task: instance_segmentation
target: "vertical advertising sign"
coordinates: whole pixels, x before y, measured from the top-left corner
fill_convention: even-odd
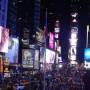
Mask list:
[[[50,32],[49,37],[49,48],[52,48],[53,50],[54,46],[54,37],[53,33]]]
[[[8,46],[9,34],[9,29],[5,28],[0,26],[0,52],[7,53],[8,51]]]
[[[73,63],[74,65],[76,61],[77,49],[77,40],[78,40],[77,36],[78,32],[78,27],[72,27],[71,30],[71,35],[69,41],[70,41],[70,45],[69,54],[68,55],[70,56],[68,56],[70,60],[70,62],[75,62]]]
[[[46,63],[54,63],[55,59],[55,51],[49,50],[51,49],[46,49]]]
[[[9,52],[5,54],[5,57],[8,58],[9,62],[12,63],[18,63],[18,55],[19,43],[19,39],[14,37],[10,37],[9,40],[8,51]]]
[[[78,13],[76,12],[72,12],[71,15],[72,19],[71,28],[71,33],[69,41],[70,42],[70,46],[68,54],[68,57],[70,61],[70,64],[74,64],[73,65],[77,64],[76,57],[77,59],[77,44],[78,36],[77,38],[78,34],[78,23],[77,19]]]

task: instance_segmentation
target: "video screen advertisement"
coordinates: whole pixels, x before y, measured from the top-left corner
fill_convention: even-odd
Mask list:
[[[90,48],[85,48],[84,53],[84,60],[90,62]]]
[[[40,56],[41,68],[42,70],[46,69],[44,70],[51,70],[52,68],[52,64],[54,64],[55,58],[55,51],[52,50],[47,48],[41,47],[40,50]]]
[[[8,51],[9,52],[5,54],[5,57],[9,59],[8,60],[11,62],[9,63],[14,63],[12,64],[17,63],[18,63],[18,55],[19,45],[19,41],[18,37],[10,37],[9,40]]]
[[[22,64],[24,68],[30,68],[39,69],[39,50],[31,49],[23,49],[22,52]]]
[[[46,49],[46,63],[52,63],[53,64],[55,60],[55,51],[48,49]]]
[[[41,47],[40,48],[40,62],[42,63],[46,62],[47,63],[54,63],[55,57],[55,51],[52,50],[47,48]]]
[[[90,69],[90,48],[85,48],[84,53],[84,61],[85,67],[86,69]]]
[[[0,52],[5,53],[9,52],[8,51],[8,46],[9,34],[9,29],[5,28],[1,26],[0,27]]]

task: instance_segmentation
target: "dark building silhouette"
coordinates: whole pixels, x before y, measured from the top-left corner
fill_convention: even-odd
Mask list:
[[[20,54],[22,51],[22,49],[25,48],[29,48],[29,45],[28,45],[25,47],[23,47],[22,40],[23,39],[27,41],[28,41],[29,38],[29,44],[35,44],[35,34],[37,30],[36,28],[40,26],[40,0],[18,0],[17,3],[17,31],[19,32],[19,36],[20,40],[19,39],[20,43],[20,49],[19,47]],[[22,55],[21,53],[20,56],[20,60],[22,60]],[[27,34],[29,35],[26,35]],[[29,37],[26,37],[27,36]],[[21,64],[21,61],[20,62]]]
[[[17,0],[8,0],[8,4],[7,17],[7,26],[10,30],[10,35],[17,35],[17,27],[16,29],[17,23],[16,24],[17,18]]]
[[[7,14],[8,4],[8,0],[0,0],[0,26],[6,27],[7,21]]]
[[[37,29],[36,28],[40,26],[40,0],[18,0],[18,9],[17,14],[18,12],[17,17],[18,17],[17,20],[18,24],[17,22],[17,27],[19,30],[17,31],[20,31],[21,36],[24,30],[24,28],[27,28],[28,29],[30,33],[30,37],[29,37],[31,41],[29,42],[32,43],[33,43],[34,39],[33,41],[34,35]]]

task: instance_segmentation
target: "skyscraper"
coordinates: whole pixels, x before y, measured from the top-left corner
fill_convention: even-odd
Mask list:
[[[7,19],[7,14],[8,4],[8,0],[0,0],[0,26],[6,27]]]
[[[20,44],[20,48],[19,49],[20,53],[24,50],[22,49],[27,49],[25,48],[29,49],[30,48],[29,45],[31,44],[35,44],[35,35],[37,28],[38,26],[39,28],[40,20],[40,0],[18,0],[17,3],[17,29],[19,33]],[[19,60],[22,60],[22,54],[20,54]],[[25,40],[26,43],[24,43]],[[19,62],[22,63],[22,61]],[[28,45],[25,45],[26,44]]]
[[[18,12],[17,10],[18,14],[18,20],[17,18],[18,22],[18,28],[19,28],[21,23],[22,23],[21,27],[22,29],[20,31],[21,35],[24,30],[24,28],[27,28],[28,29],[30,33],[30,38],[29,36],[30,40],[31,38],[30,43],[33,43],[34,39],[33,41],[34,35],[37,29],[35,28],[39,27],[40,21],[40,0],[28,0],[22,1],[24,0],[18,0]]]
[[[10,35],[16,35],[17,33],[16,25],[17,13],[17,0],[8,0],[8,4],[7,15],[7,26],[10,30]]]

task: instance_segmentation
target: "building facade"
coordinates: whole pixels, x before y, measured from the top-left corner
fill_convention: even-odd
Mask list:
[[[7,17],[7,26],[10,30],[10,35],[17,35],[17,31],[16,26],[17,22],[16,24],[17,14],[17,0],[8,0],[8,4]]]
[[[8,4],[8,0],[0,0],[0,26],[6,27],[7,21],[7,14]]]

